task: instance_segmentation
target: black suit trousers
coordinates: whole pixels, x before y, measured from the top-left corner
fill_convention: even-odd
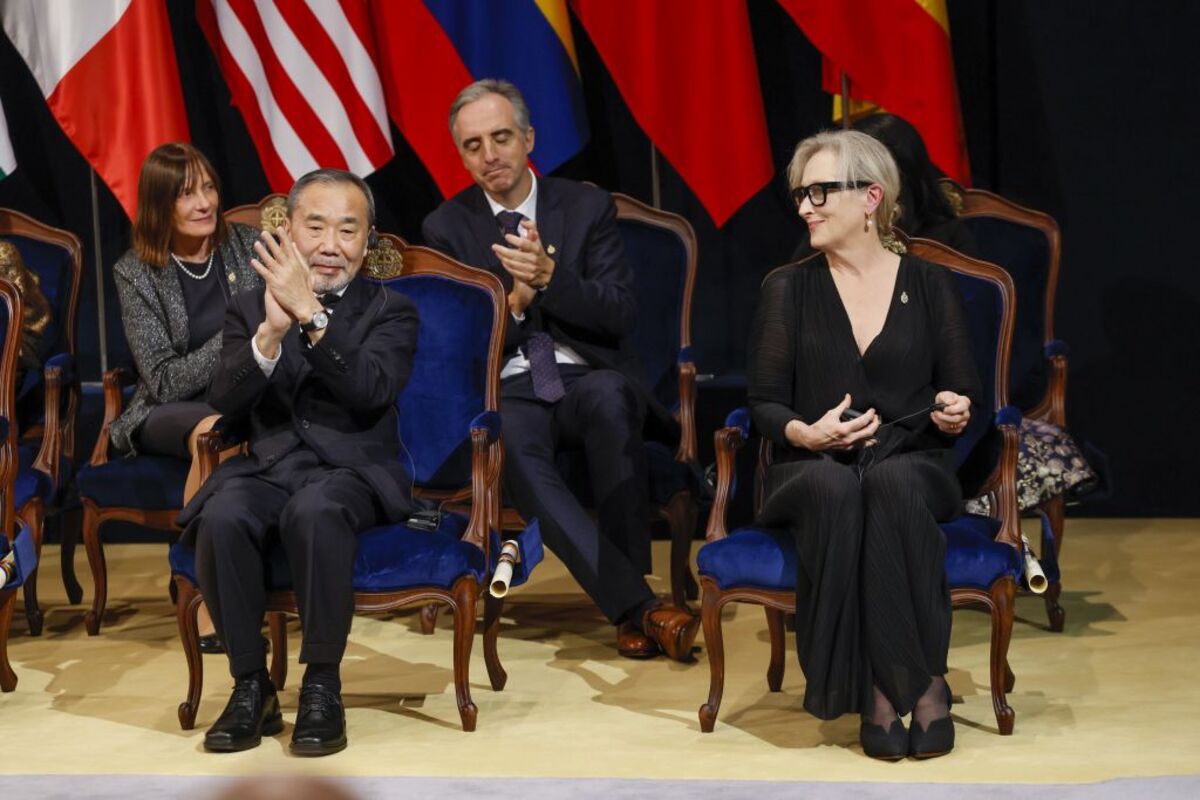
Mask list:
[[[353,615],[353,570],[357,533],[384,521],[384,514],[372,487],[352,470],[322,464],[314,452],[304,447],[287,454],[263,473],[228,478],[207,501],[193,522],[199,583],[229,657],[231,674],[236,678],[264,668],[266,654],[261,631],[267,593],[267,552],[281,542],[287,557],[303,630],[300,662],[339,663],[343,655]]]
[[[528,372],[510,377],[502,383],[505,454],[504,482],[509,498],[525,519],[538,518],[544,540],[609,620],[618,624],[654,596],[643,576],[650,571],[647,470],[641,433],[645,411],[629,381],[617,371],[566,365],[559,365],[566,393],[560,401],[550,404],[535,398]],[[556,465],[556,453],[563,448],[583,448],[597,512],[595,521],[565,482]]]

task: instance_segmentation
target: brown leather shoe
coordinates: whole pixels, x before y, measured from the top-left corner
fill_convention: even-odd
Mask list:
[[[618,651],[621,656],[634,659],[645,659],[655,657],[661,652],[657,644],[630,622],[625,622],[617,625],[617,633]]]
[[[691,652],[700,624],[700,619],[687,609],[672,606],[660,605],[646,612],[643,621],[643,630],[647,636],[654,640],[666,655],[673,660],[686,662],[694,660]]]

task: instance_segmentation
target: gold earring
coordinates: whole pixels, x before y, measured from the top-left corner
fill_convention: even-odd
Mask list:
[[[863,227],[864,232],[869,232],[872,221],[869,214],[864,213],[865,218],[864,229]]]

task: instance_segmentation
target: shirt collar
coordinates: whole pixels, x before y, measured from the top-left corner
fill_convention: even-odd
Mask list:
[[[529,169],[531,180],[531,188],[529,194],[523,202],[512,210],[521,214],[530,220],[536,222],[536,213],[538,189],[538,179],[533,170]],[[485,190],[484,194],[493,215],[494,216],[500,212],[508,209],[495,201]]]

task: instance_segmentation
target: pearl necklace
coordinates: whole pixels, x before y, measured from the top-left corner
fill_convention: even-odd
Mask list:
[[[203,280],[210,274],[212,267],[216,248],[215,247],[210,250],[210,255],[207,262],[207,265],[203,273],[198,275],[193,273],[186,268],[178,256],[171,252],[170,255],[181,272],[191,279],[199,281]]]

